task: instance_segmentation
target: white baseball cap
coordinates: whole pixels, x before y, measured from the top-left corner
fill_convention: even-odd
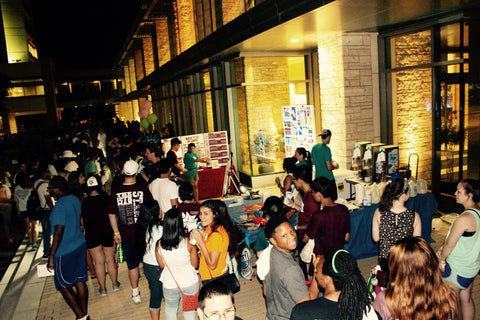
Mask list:
[[[139,166],[138,165],[134,160],[129,160],[125,162],[123,169],[124,173],[129,176],[132,176],[136,174]]]

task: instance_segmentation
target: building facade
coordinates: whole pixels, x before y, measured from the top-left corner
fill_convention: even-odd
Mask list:
[[[32,17],[32,6],[30,1],[14,0],[2,0],[0,5],[0,86],[3,92],[0,98],[0,134],[9,133],[13,134],[24,131],[41,131],[45,129],[55,130],[64,122],[68,124],[75,121],[91,118],[98,120],[105,118],[111,118],[116,116],[116,106],[120,106],[121,97],[125,97],[125,89],[123,69],[93,69],[89,70],[57,71],[51,59],[46,57],[39,58],[34,34],[35,28]],[[132,114],[121,115],[121,121],[135,116]]]
[[[215,1],[203,0],[146,0],[117,61],[117,66],[124,69],[127,94],[118,111],[135,115],[145,99],[152,99],[159,127],[171,122],[179,135],[222,130],[228,130],[233,160],[245,183],[254,186],[272,183],[272,176],[281,172],[285,151],[282,112],[282,106],[313,105],[316,131],[327,128],[333,132],[331,147],[333,155],[342,168],[350,168],[353,146],[358,140],[399,146],[401,165],[406,165],[410,154],[419,154],[418,178],[425,178],[435,192],[450,192],[458,180],[465,177],[479,178],[480,104],[477,100],[479,85],[477,43],[473,40],[478,26],[476,16],[480,1],[415,1],[391,2],[359,0],[314,1],[248,0]],[[270,157],[261,157],[255,151],[259,143],[269,150]]]

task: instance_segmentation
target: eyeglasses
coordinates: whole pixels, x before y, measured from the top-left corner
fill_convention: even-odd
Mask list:
[[[211,320],[229,319],[233,319],[235,316],[235,307],[233,307],[231,308],[226,310],[222,313],[213,313],[209,315],[208,315],[204,313],[204,319]]]

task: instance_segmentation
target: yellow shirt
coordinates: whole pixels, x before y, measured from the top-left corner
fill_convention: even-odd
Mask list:
[[[229,242],[229,238],[227,232],[223,226],[219,226],[213,233],[211,227],[207,227],[204,232],[205,241],[208,252],[220,252],[220,256],[216,268],[212,270],[207,265],[203,254],[201,255],[199,265],[199,272],[202,280],[206,280],[214,278],[223,275],[227,270],[226,260],[228,252]]]

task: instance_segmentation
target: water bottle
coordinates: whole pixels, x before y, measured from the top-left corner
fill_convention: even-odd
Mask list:
[[[118,261],[119,263],[123,263],[124,261],[123,249],[121,244],[118,244],[117,247],[117,253]]]
[[[201,222],[198,222],[195,229],[199,231],[200,232],[204,231],[203,230]],[[195,239],[191,236],[189,240],[190,244],[192,245],[196,245],[197,243]]]
[[[250,252],[248,248],[244,248],[241,254],[241,258],[240,273],[243,278],[249,279],[253,276],[253,271],[251,263]]]
[[[373,282],[375,278],[375,277],[376,276],[372,275],[369,280],[368,285],[368,291],[371,293],[375,292],[374,291],[374,287]]]

